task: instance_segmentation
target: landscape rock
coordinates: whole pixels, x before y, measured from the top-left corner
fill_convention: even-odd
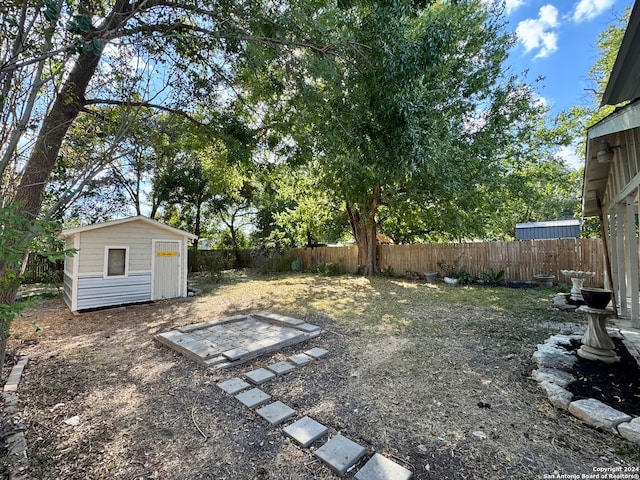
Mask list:
[[[554,344],[548,343],[543,344],[539,344],[537,350],[533,353],[532,358],[538,365],[541,368],[545,367],[566,370],[571,368],[577,360],[577,357],[566,350]]]
[[[562,370],[551,368],[540,368],[532,371],[531,376],[535,381],[541,382],[546,381],[557,385],[563,388],[576,380],[574,376],[568,372]]]
[[[620,435],[627,439],[640,445],[640,418],[634,418],[632,421],[624,423],[619,424],[617,428]]]
[[[602,429],[616,434],[618,433],[617,426],[622,423],[631,421],[632,417],[609,406],[595,399],[590,398],[571,402],[568,409],[570,413],[584,422],[594,427]]]
[[[570,347],[571,345],[571,340],[569,335],[568,335],[556,334],[558,335],[553,335],[543,342],[546,344],[551,344],[561,346]]]
[[[555,407],[559,409],[567,410],[573,398],[573,394],[561,386],[557,384],[553,383],[549,381],[541,381],[540,384],[541,388],[545,390],[547,396],[551,404]]]

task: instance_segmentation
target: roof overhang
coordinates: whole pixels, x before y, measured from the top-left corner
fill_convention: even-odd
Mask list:
[[[635,2],[629,20],[626,30],[604,93],[601,102],[601,106],[608,105],[616,105],[626,101],[632,101],[640,97],[640,2]]]
[[[640,127],[640,100],[639,100],[618,109],[591,127],[587,131],[586,159],[585,164],[583,192],[583,216],[588,217],[600,215],[600,206],[599,201],[604,198],[612,162],[600,162],[597,154],[603,140],[610,146],[615,146],[616,133]],[[624,194],[624,191],[618,193]]]
[[[61,232],[62,237],[69,237],[79,233],[127,223],[134,222],[142,222],[168,231],[172,233],[184,236],[192,240],[198,239],[198,236],[190,233],[167,225],[144,216],[134,216],[121,219],[104,222],[71,229],[66,229]]]

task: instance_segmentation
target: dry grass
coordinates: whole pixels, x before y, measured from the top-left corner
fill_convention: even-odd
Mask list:
[[[623,440],[587,427],[567,414],[555,411],[527,376],[534,347],[568,321],[582,321],[581,317],[549,309],[551,292],[485,288],[435,286],[394,279],[306,275],[260,276],[244,272],[227,275],[223,284],[206,286],[204,295],[191,299],[72,316],[58,300],[47,300],[16,323],[12,347],[32,358],[20,388],[22,415],[29,425],[27,434],[32,477],[40,479],[321,479],[334,477],[312,454],[313,449],[300,449],[246,408],[215,387],[215,383],[314,346],[327,348],[331,355],[264,385],[267,393],[328,426],[332,434],[339,432],[413,470],[415,479],[540,479],[546,474],[589,474],[596,467],[639,464],[638,448]],[[306,319],[323,326],[327,332],[308,343],[227,371],[209,372],[154,342],[153,335],[180,325],[263,309]],[[67,426],[63,420],[79,414],[80,426]],[[36,335],[31,320],[44,328]],[[473,434],[480,431],[488,437],[484,441]],[[492,408],[478,408],[479,401]]]

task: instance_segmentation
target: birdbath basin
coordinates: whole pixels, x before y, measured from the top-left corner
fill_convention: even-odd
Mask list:
[[[561,270],[560,272],[564,275],[570,278],[572,282],[571,294],[570,295],[571,300],[584,302],[584,300],[581,291],[585,279],[590,277],[595,276],[595,272],[584,271],[570,270]]]

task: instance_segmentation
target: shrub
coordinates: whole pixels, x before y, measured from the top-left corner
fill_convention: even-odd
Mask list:
[[[501,286],[505,284],[504,277],[506,270],[502,269],[496,273],[492,268],[488,272],[484,272],[481,277],[483,285],[492,286]]]
[[[317,272],[323,275],[330,275],[328,276],[339,275],[341,272],[339,263],[331,262],[326,262],[321,264],[317,268]]]
[[[421,278],[420,274],[418,272],[411,270],[406,270],[405,275],[408,280],[420,280]]]
[[[390,266],[386,266],[388,267],[384,267],[381,271],[380,274],[385,277],[393,277],[395,276],[395,272],[393,268]]]
[[[201,258],[204,269],[209,275],[210,280],[214,283],[219,283],[222,279],[223,271],[229,269],[233,262],[232,256],[230,252],[220,251],[214,254],[204,255]]]

